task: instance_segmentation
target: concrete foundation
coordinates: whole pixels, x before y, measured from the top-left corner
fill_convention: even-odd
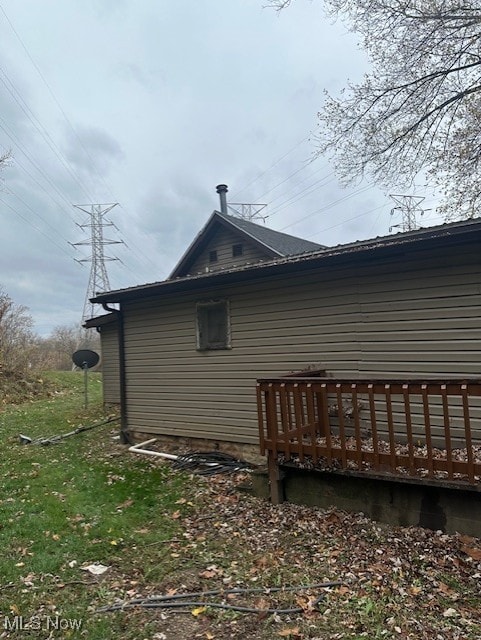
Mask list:
[[[188,451],[200,451],[205,452],[214,451],[228,454],[255,465],[261,465],[265,463],[265,457],[260,454],[258,445],[253,445],[227,442],[208,439],[192,438],[173,436],[158,435],[154,433],[147,433],[136,432],[129,434],[133,443],[139,443],[155,437],[157,440],[156,446],[163,451],[174,454],[184,453]]]
[[[439,482],[420,481],[409,478],[403,479],[380,477],[370,477],[352,474],[301,470],[293,467],[281,466],[283,497],[290,502],[329,509],[333,507],[352,512],[361,512],[376,521],[401,526],[419,526],[452,534],[457,532],[481,538],[481,487],[477,486],[455,487]],[[268,483],[267,474],[257,474],[252,478],[255,495],[266,496]]]

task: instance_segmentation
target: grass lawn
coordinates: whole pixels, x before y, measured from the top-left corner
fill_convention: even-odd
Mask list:
[[[180,526],[170,515],[180,508],[176,503],[183,496],[188,480],[184,475],[170,473],[167,466],[154,466],[148,461],[127,453],[117,444],[118,424],[113,423],[70,437],[57,444],[46,446],[19,444],[19,433],[34,439],[68,432],[81,425],[90,425],[105,418],[101,403],[101,382],[99,374],[89,374],[89,408],[84,410],[83,373],[69,373],[55,375],[60,384],[60,390],[48,398],[9,408],[0,414],[0,428],[4,454],[0,461],[0,476],[2,480],[0,538],[2,553],[0,557],[0,610],[3,628],[5,615],[13,625],[15,616],[24,616],[25,625],[31,620],[32,626],[52,620],[58,615],[63,619],[80,620],[88,638],[139,638],[138,629],[126,632],[120,619],[114,624],[111,616],[92,616],[96,606],[114,595],[110,585],[117,580],[121,589],[130,588],[153,573],[158,580],[169,567],[159,561],[163,551],[162,542],[178,534]],[[109,567],[109,580],[93,576],[81,567],[99,562]],[[17,637],[48,637],[44,630],[18,631]],[[139,540],[150,549],[146,565],[136,544]],[[64,630],[53,637],[70,637]],[[16,637],[13,632],[5,637]]]
[[[59,389],[47,398],[5,408],[0,415],[0,432],[2,437],[0,513],[0,638],[59,638],[175,640],[240,638],[260,640],[282,637],[296,639],[381,638],[463,640],[481,640],[481,541],[422,530],[381,526],[361,516],[290,505],[273,506],[238,489],[245,478],[226,476],[201,477],[174,470],[170,463],[131,454],[117,440],[118,423],[105,424],[47,446],[19,444],[19,433],[34,439],[63,433],[106,419],[101,403],[101,382],[98,374],[89,374],[89,407],[84,409],[82,373],[49,374]],[[187,600],[194,604],[176,609],[134,606],[118,611],[98,611],[103,607],[161,594],[183,603],[179,596],[187,592],[196,594]],[[299,587],[339,580],[343,585],[305,589]],[[299,613],[266,613],[270,609],[299,609]],[[92,565],[108,567],[104,574],[94,575]],[[228,605],[224,610],[208,606],[208,602]],[[241,613],[232,607],[247,607],[255,613]],[[248,593],[226,593],[238,589],[248,589]],[[203,591],[223,591],[199,597]]]

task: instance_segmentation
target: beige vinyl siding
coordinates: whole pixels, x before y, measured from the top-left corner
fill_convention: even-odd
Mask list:
[[[215,289],[201,289],[195,294],[173,295],[125,305],[125,325],[128,427],[139,432],[205,438],[244,443],[258,443],[255,389],[256,378],[276,376],[310,367],[324,368],[331,377],[479,377],[481,370],[481,270],[479,253],[474,249],[457,253],[444,250],[434,253],[411,250],[409,259],[399,255],[391,261],[333,268],[326,265],[314,271]],[[196,350],[195,302],[211,298],[227,298],[230,304],[231,350],[200,352]]]
[[[435,265],[424,257],[403,267],[401,278],[394,268],[381,274],[367,292],[361,305],[362,321],[359,331],[359,339],[362,355],[359,373],[361,377],[427,377],[434,378],[481,377],[481,280],[480,257],[477,250],[455,255],[453,250],[452,255],[438,254]],[[450,399],[449,414],[453,446],[464,446],[464,424],[461,400]],[[430,398],[434,444],[444,446],[444,422],[441,398]],[[411,412],[415,437],[419,425],[423,423],[422,399],[413,397],[411,401]],[[478,400],[474,400],[471,415],[480,441],[481,411]],[[404,429],[403,403],[393,402],[395,424]],[[378,404],[383,407],[385,401],[379,400]]]
[[[236,265],[238,266],[250,263],[256,263],[263,259],[270,259],[270,254],[260,250],[253,244],[246,241],[240,236],[229,230],[220,228],[216,233],[205,249],[188,270],[191,275],[208,271],[212,271]],[[234,258],[231,251],[234,244],[242,244],[243,248],[243,254]],[[211,263],[209,260],[209,253],[215,250],[217,253],[217,262]]]
[[[481,319],[480,256],[478,250],[464,251],[456,254],[453,248],[451,256],[440,252],[434,264],[421,255],[418,261],[403,266],[402,272],[396,272],[394,263],[389,272],[380,274],[364,296],[361,306],[362,323],[359,329],[359,338],[363,356],[360,371],[361,376],[374,376],[379,372],[386,376],[399,374],[408,375],[422,375],[435,377],[462,376],[478,377],[481,373]]]
[[[112,323],[101,327],[102,368],[103,390],[103,398],[105,404],[120,404],[120,377],[119,356],[118,343],[117,322]]]

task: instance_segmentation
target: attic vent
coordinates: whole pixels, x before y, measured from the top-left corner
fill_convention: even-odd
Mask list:
[[[209,261],[210,263],[214,263],[218,261],[218,257],[217,252],[216,250],[213,250],[209,252]]]
[[[236,244],[232,245],[232,256],[234,257],[238,257],[243,255],[243,245],[241,244]]]

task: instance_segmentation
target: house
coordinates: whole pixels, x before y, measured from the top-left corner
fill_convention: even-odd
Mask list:
[[[110,313],[94,318],[87,320],[84,325],[86,329],[94,328],[99,332],[101,340],[101,360],[103,387],[103,400],[105,405],[120,405],[120,397],[121,379],[119,361],[119,332],[118,328],[119,316],[115,311]]]
[[[335,378],[362,378],[477,377],[481,369],[481,220],[475,219],[327,248],[229,215],[222,203],[226,192],[221,190],[221,211],[215,211],[178,263],[168,280],[97,294],[91,301],[103,305],[108,314],[105,320],[93,319],[86,324],[101,329],[105,378],[118,376],[118,395],[122,416],[122,433],[125,441],[139,441],[153,436],[180,437],[211,448],[225,443],[258,452],[259,438],[255,391],[256,380],[294,372],[320,370]],[[119,359],[108,370],[107,363],[109,349]],[[112,380],[107,380],[107,394],[113,394]]]

